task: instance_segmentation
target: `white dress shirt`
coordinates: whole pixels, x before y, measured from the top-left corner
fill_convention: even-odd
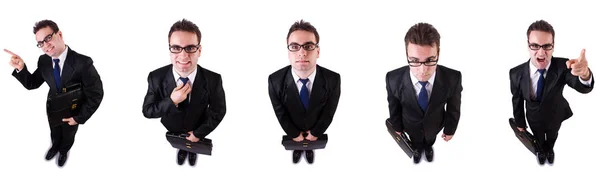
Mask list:
[[[419,81],[411,72],[410,75],[411,81],[416,92],[417,100],[418,100],[419,93],[422,87],[422,86],[419,82]],[[433,86],[436,74],[435,70],[434,72],[430,78],[429,78],[428,82],[425,87],[425,88],[427,91],[428,99],[432,98],[431,97],[431,93]]]
[[[62,72],[64,67],[63,68],[67,55],[69,49],[67,45],[64,50],[59,56],[58,58],[52,58],[52,68],[56,67],[55,66],[54,59],[59,59],[60,72],[60,76],[62,76]]]
[[[306,85],[308,89],[309,95],[310,95],[314,81],[316,74],[317,70],[315,67],[315,69],[308,77],[309,80]],[[292,73],[291,73],[297,86],[298,91],[300,94],[301,89],[303,85],[303,84],[300,80],[300,78],[295,72],[293,68],[291,70]]]
[[[537,85],[539,78],[540,74],[538,71],[537,67],[533,64],[533,60],[530,60],[529,64],[530,72],[530,84],[531,86],[530,91],[531,89],[530,95],[532,99],[537,99]],[[589,86],[590,86],[592,81],[592,76],[588,81],[584,81],[580,78],[582,77],[578,77],[580,82],[584,85]],[[549,68],[551,64],[551,59],[550,61],[546,67],[546,71],[544,73],[543,77],[546,78]]]

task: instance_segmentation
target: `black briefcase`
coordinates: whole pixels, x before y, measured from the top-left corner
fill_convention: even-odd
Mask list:
[[[201,139],[197,142],[192,142],[186,139],[186,137],[190,135],[186,133],[177,133],[167,132],[166,135],[167,140],[174,148],[187,151],[192,152],[197,154],[212,155],[212,140],[207,138]]]
[[[407,155],[410,158],[412,158],[414,150],[414,149],[410,140],[405,132],[402,132],[401,135],[398,135],[394,129],[389,119],[386,119],[386,124],[388,131],[400,147]]]
[[[285,135],[282,138],[282,144],[285,148],[287,150],[308,150],[323,149],[325,148],[328,141],[328,137],[327,134],[323,134],[322,136],[318,137],[319,138],[315,141],[304,140],[300,142],[297,142],[292,139],[296,137],[293,137]],[[308,135],[304,135],[305,137]]]
[[[540,148],[536,141],[534,137],[530,132],[526,130],[522,132],[520,132],[517,128],[517,126],[514,118],[509,118],[509,123],[511,127],[511,128],[515,134],[515,135],[524,146],[535,155],[536,155],[536,152],[540,152]]]
[[[62,119],[65,118],[73,117],[78,114],[81,106],[80,102],[83,102],[83,96],[81,84],[78,83],[62,88],[61,92],[49,96],[47,100],[47,111],[49,122],[51,126],[57,126],[63,124]]]

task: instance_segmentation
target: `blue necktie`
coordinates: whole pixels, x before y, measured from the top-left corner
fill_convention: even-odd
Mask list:
[[[190,96],[188,95],[184,101],[180,103],[179,103],[178,107],[182,109],[186,109],[189,102]],[[185,77],[185,78],[183,77],[178,78],[183,82],[183,86],[185,86],[189,80],[189,78]]]
[[[302,83],[303,84],[300,91],[300,98],[304,106],[305,110],[307,110],[309,105],[309,93],[308,89],[306,85],[309,80],[310,79],[299,79]]]
[[[418,103],[423,111],[425,111],[427,109],[428,103],[428,95],[427,91],[426,86],[428,82],[426,81],[419,81],[422,87],[421,88],[418,97]]]
[[[538,71],[540,74],[537,84],[536,96],[536,100],[539,101],[541,101],[543,92],[544,90],[544,74],[546,70],[547,69],[538,69]]]
[[[53,72],[54,77],[55,81],[55,85],[57,90],[57,92],[61,92],[61,79],[60,74],[61,70],[59,64],[60,59],[53,59],[55,66]]]

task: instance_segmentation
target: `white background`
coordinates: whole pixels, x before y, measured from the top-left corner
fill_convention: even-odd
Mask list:
[[[366,175],[421,175],[428,176],[477,174],[562,176],[576,172],[598,174],[593,165],[599,157],[595,128],[600,124],[597,107],[598,90],[586,95],[577,93],[567,86],[563,95],[570,101],[574,116],[563,124],[555,147],[556,159],[554,166],[539,166],[533,155],[516,139],[507,122],[512,113],[508,70],[528,60],[526,29],[533,22],[543,18],[553,25],[556,32],[555,56],[577,58],[582,48],[586,48],[590,67],[597,74],[600,57],[598,17],[597,5],[573,0],[569,1],[485,2],[387,2],[247,1],[164,1],[160,3],[117,1],[110,2],[20,1],[3,2],[0,12],[0,47],[9,49],[22,56],[32,73],[42,52],[36,47],[32,27],[37,20],[50,19],[58,23],[67,44],[76,51],[92,57],[104,83],[105,96],[98,110],[85,125],[81,125],[65,168],[58,168],[55,161],[46,162],[43,158],[50,145],[50,133],[45,115],[45,99],[48,89],[46,84],[34,91],[28,91],[10,74],[13,69],[7,63],[0,65],[2,89],[0,135],[0,176],[95,176],[114,175],[159,176],[173,175],[198,176],[248,176],[271,175],[299,176]],[[386,132],[384,120],[389,116],[384,79],[386,72],[405,65],[404,36],[409,27],[418,22],[432,23],[441,34],[441,64],[463,72],[462,118],[455,136],[449,143],[438,137],[435,147],[435,161],[431,163],[424,161],[415,166]],[[227,114],[218,128],[207,137],[214,140],[213,156],[200,155],[195,167],[176,165],[176,150],[169,145],[164,136],[166,130],[158,119],[149,120],[142,116],[142,102],[147,89],[147,76],[150,71],[170,63],[167,36],[170,26],[183,17],[195,22],[201,29],[203,50],[199,65],[222,74],[227,103]],[[289,64],[285,40],[289,27],[298,19],[304,19],[315,25],[321,36],[321,56],[317,63],[341,74],[342,84],[340,104],[328,132],[330,139],[326,149],[316,151],[315,163],[309,166],[304,159],[298,164],[291,164],[291,151],[285,151],[280,142],[283,132],[276,119],[268,96],[267,79],[269,74]],[[10,55],[3,53],[0,57],[8,63]]]

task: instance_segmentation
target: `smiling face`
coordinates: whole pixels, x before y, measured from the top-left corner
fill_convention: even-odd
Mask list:
[[[53,58],[58,58],[59,55],[63,52],[66,47],[62,37],[62,32],[60,31],[55,32],[49,27],[45,27],[38,30],[35,34],[35,38],[37,42],[38,46],[44,53],[52,57]]]
[[[548,65],[552,57],[553,51],[553,36],[551,33],[542,31],[531,31],[528,41],[530,58],[534,66],[538,69],[545,69]]]
[[[176,71],[182,75],[188,75],[194,71],[197,65],[201,52],[201,47],[197,38],[196,34],[192,32],[182,31],[176,31],[171,34],[170,40],[170,44],[169,44],[171,52],[170,55],[171,61]]]

